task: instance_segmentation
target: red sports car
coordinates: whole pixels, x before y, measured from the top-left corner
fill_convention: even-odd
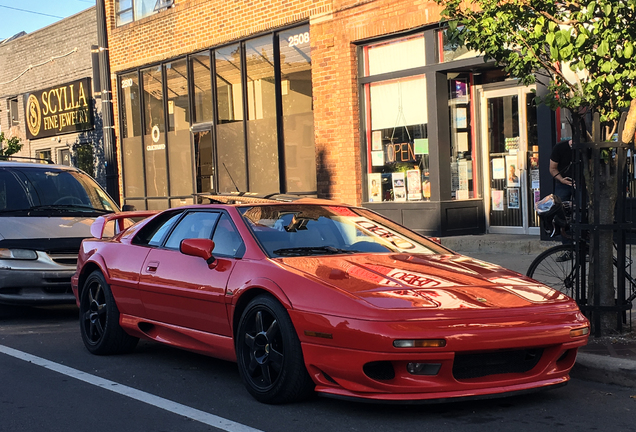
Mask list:
[[[218,196],[211,204],[173,208],[150,216],[150,212],[136,214],[148,217],[111,238],[101,238],[104,226],[132,216],[131,212],[100,217],[92,226],[93,239],[84,240],[72,284],[80,311],[80,329],[86,348],[95,355],[132,351],[140,337],[239,363],[238,369],[248,391],[258,400],[270,404],[296,401],[315,392],[336,397],[392,401],[438,400],[508,394],[547,388],[567,383],[579,347],[587,344],[589,324],[572,299],[531,279],[498,266],[461,256],[367,209],[320,200],[302,199],[287,202],[239,197],[225,200]]]

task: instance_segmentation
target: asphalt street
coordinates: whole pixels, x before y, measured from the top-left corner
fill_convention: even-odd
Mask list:
[[[0,431],[64,431],[75,430],[108,431],[310,431],[433,431],[492,431],[492,429],[518,431],[555,430],[570,431],[593,430],[635,430],[636,390],[628,388],[574,379],[566,386],[553,390],[526,395],[488,400],[424,405],[369,404],[316,397],[305,402],[280,406],[263,405],[252,399],[243,387],[235,364],[143,341],[132,354],[100,357],[89,354],[83,346],[78,329],[77,310],[72,307],[48,309],[29,309],[0,318]]]

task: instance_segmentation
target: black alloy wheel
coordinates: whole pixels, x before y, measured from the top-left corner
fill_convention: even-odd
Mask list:
[[[109,286],[101,272],[97,270],[89,275],[82,288],[80,299],[80,328],[83,341],[89,352],[99,355],[117,354],[132,351],[137,344],[138,339],[127,334],[119,324],[119,312]]]
[[[314,384],[306,370],[299,340],[292,323],[284,307],[269,295],[259,295],[251,301],[243,313],[238,326],[236,341],[236,351],[239,370],[247,389],[254,398],[261,402],[275,404],[297,401],[307,398],[313,392]]]

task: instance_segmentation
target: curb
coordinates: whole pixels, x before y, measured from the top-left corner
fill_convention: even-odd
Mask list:
[[[586,353],[578,353],[575,365],[570,373],[571,377],[585,380],[636,388],[636,360],[631,360]]]

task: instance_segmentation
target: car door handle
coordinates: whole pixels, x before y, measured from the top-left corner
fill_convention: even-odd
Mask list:
[[[147,264],[146,271],[149,272],[156,272],[157,268],[158,268],[159,262],[150,262]]]

